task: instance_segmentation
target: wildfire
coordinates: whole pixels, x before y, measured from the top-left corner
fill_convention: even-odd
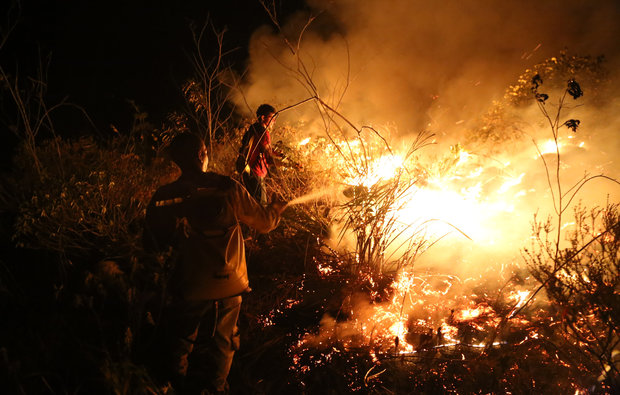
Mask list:
[[[508,179],[499,189],[497,193],[502,194],[507,191],[514,186],[520,184],[525,174],[526,173],[521,173],[519,176],[512,179]]]
[[[329,316],[323,317],[320,333],[305,335],[292,350],[295,355],[315,346],[322,350],[323,359],[329,359],[329,355],[337,349],[332,344],[339,343],[347,349],[362,347],[368,347],[369,353],[375,361],[393,353],[404,355],[414,354],[426,349],[452,347],[463,345],[474,348],[496,346],[506,343],[498,339],[488,344],[485,340],[488,334],[497,328],[501,319],[493,306],[482,296],[463,294],[465,284],[455,276],[417,275],[411,272],[401,271],[391,284],[392,291],[391,298],[385,302],[373,303],[360,301],[351,308],[349,321],[337,322]],[[515,309],[521,306],[530,295],[530,291],[515,290],[507,293],[507,301],[512,300],[517,302]],[[528,321],[515,320],[512,325],[526,326]]]
[[[531,294],[531,292],[529,291],[517,291],[512,297],[517,303],[515,307],[518,308],[522,306],[527,300]]]
[[[391,187],[393,179],[408,187],[395,190],[384,218],[377,223],[378,204],[374,199],[365,214],[369,217],[360,217],[358,227],[375,226],[381,228],[380,237],[394,237],[386,242],[389,247],[383,257],[396,261],[410,252],[408,240],[423,238],[435,242],[440,241],[447,251],[456,242],[466,243],[470,249],[479,249],[482,255],[493,248],[507,249],[518,235],[513,236],[515,226],[513,221],[521,209],[520,204],[534,188],[526,186],[528,172],[513,169],[515,161],[505,158],[489,163],[460,147],[454,150],[451,157],[443,158],[426,167],[414,162],[413,158],[394,149],[384,150],[354,141],[339,144],[344,148],[340,150],[320,145],[320,140],[305,138],[297,144],[310,152],[316,147],[320,149],[319,162],[334,175],[334,181],[354,192],[340,199],[373,199],[382,194],[371,195],[373,191]],[[294,363],[292,368],[302,371],[328,362],[339,352],[363,349],[375,364],[390,356],[410,356],[433,350],[464,347],[468,350],[503,346],[507,341],[503,326],[508,319],[510,328],[526,328],[532,323],[517,312],[530,298],[531,290],[506,288],[498,295],[471,291],[480,278],[473,277],[462,279],[458,276],[414,271],[412,267],[401,267],[389,286],[389,298],[384,298],[375,289],[377,285],[372,276],[365,280],[370,289],[364,298],[352,300],[342,312],[346,320],[325,314],[317,332],[304,334],[290,350]],[[340,272],[327,262],[315,261],[319,274],[325,280]],[[555,141],[551,140],[540,147],[542,153],[555,152]],[[358,250],[352,252],[356,264],[361,264],[364,257]],[[346,160],[339,152],[352,152],[357,161]],[[301,357],[305,352],[316,356],[310,361]],[[501,278],[500,269],[485,268]],[[542,334],[532,331],[527,335],[530,340]],[[479,262],[480,270],[484,269],[484,262]],[[527,341],[519,337],[516,342]]]
[[[317,164],[327,167],[334,175],[344,175],[340,182],[335,176],[333,182],[355,188],[371,188],[398,177],[404,183],[411,183],[413,187],[401,195],[393,204],[392,218],[404,227],[417,230],[417,225],[424,223],[425,232],[442,238],[446,233],[461,233],[481,243],[493,243],[498,233],[496,229],[497,218],[515,211],[516,201],[528,192],[525,188],[515,189],[523,182],[526,172],[521,172],[516,176],[507,176],[505,169],[511,164],[510,160],[496,165],[502,173],[490,180],[485,167],[476,161],[476,157],[462,148],[456,149],[452,157],[444,160],[449,166],[439,164],[436,170],[430,169],[432,175],[422,174],[414,169],[417,164],[411,162],[411,157],[397,152],[380,153],[381,149],[371,145],[367,141],[363,144],[358,140],[346,142],[336,142],[335,146],[343,147],[338,150],[319,139],[312,139],[308,137],[301,140],[297,145],[307,150],[309,156],[314,149],[318,150]],[[342,156],[339,152],[350,152],[351,159]],[[502,180],[501,184],[494,187],[495,179]],[[403,238],[411,237],[411,234],[405,231]]]
[[[561,153],[561,154],[570,149],[578,148],[583,149],[587,147],[584,141],[573,141],[576,139],[574,135],[569,135],[567,139],[563,139],[562,137],[558,137],[557,141],[554,139],[550,139],[546,140],[537,146],[540,152],[535,154],[534,159],[538,159],[540,155],[552,154]]]
[[[393,178],[398,170],[403,167],[404,161],[400,155],[385,155],[370,163],[368,170],[344,180],[346,184],[358,186],[371,187],[383,180],[388,180]]]
[[[455,321],[469,321],[477,318],[484,314],[488,314],[494,311],[492,309],[489,305],[478,305],[477,307],[464,309],[456,313],[454,317]]]
[[[334,273],[335,269],[331,266],[323,263],[324,262],[317,262],[317,269],[319,272],[321,276],[328,276]]]
[[[553,153],[555,153],[559,151],[564,147],[564,143],[558,140],[557,142],[553,139],[549,139],[544,142],[539,146],[540,154],[543,155]],[[538,155],[536,155],[535,158],[538,158]]]

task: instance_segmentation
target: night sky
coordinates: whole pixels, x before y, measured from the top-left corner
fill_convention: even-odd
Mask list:
[[[37,58],[51,57],[48,72],[48,103],[53,105],[65,97],[84,108],[94,122],[100,134],[110,134],[110,124],[114,124],[121,131],[129,127],[134,112],[127,100],[133,100],[141,109],[149,114],[149,119],[156,124],[168,113],[182,106],[181,85],[193,73],[190,58],[194,50],[190,25],[201,27],[209,17],[217,29],[227,29],[224,42],[225,50],[234,50],[227,60],[237,71],[246,67],[247,45],[252,32],[262,25],[271,23],[258,0],[196,1],[192,0],[174,1],[159,0],[153,1],[45,1],[23,0],[17,26],[0,54],[3,67],[13,73],[17,65],[21,77],[37,75]],[[88,122],[74,110],[66,108],[56,113],[56,127],[61,134],[80,134],[89,128]],[[280,15],[284,16],[303,6],[300,1],[276,1]],[[206,52],[215,54],[215,39],[210,33]],[[5,3],[2,15],[18,15],[16,8],[11,14],[7,14]],[[7,17],[3,17],[2,26],[6,26]]]

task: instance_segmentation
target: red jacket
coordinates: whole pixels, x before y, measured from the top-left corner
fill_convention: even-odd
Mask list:
[[[269,130],[265,128],[258,122],[251,125],[243,136],[242,143],[242,147],[248,147],[247,156],[247,163],[254,174],[259,177],[264,177],[267,175],[269,166],[273,161],[271,146],[271,138]]]

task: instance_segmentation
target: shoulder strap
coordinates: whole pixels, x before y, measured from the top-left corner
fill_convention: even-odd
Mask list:
[[[245,164],[243,171],[243,172],[250,173],[251,170],[249,164],[249,159],[251,151],[252,146],[255,138],[255,134],[253,133],[252,133],[248,142],[246,151],[245,156],[244,164]]]

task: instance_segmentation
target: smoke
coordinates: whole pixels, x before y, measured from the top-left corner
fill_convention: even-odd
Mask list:
[[[318,16],[305,32],[301,41],[299,53],[322,98],[332,104],[356,124],[396,125],[402,133],[416,132],[430,127],[443,135],[455,134],[487,109],[492,100],[501,98],[505,90],[526,68],[567,48],[572,53],[583,55],[606,55],[612,67],[617,65],[620,5],[614,0],[591,2],[578,1],[556,2],[522,1],[455,1],[427,2],[403,0],[398,1],[310,0],[310,6]],[[263,102],[272,102],[280,107],[298,102],[311,95],[299,81],[296,61],[280,36],[269,26],[255,32],[251,39],[248,82],[243,90],[251,109]],[[302,13],[282,22],[284,34],[295,47],[301,30],[308,20],[308,15]],[[310,123],[318,117],[309,104],[281,116],[285,120]]]
[[[315,19],[305,30],[297,48],[299,35],[310,17],[303,12],[281,22],[283,36],[267,25],[251,36],[249,68],[238,103],[248,104],[248,116],[260,103],[268,102],[282,108],[306,99],[315,93],[357,126],[370,125],[385,133],[405,137],[425,130],[435,133],[437,143],[429,158],[447,151],[449,146],[466,140],[470,131],[479,127],[481,117],[498,101],[503,99],[507,88],[527,69],[563,51],[579,56],[605,56],[607,69],[615,72],[620,64],[620,47],[616,44],[620,33],[620,3],[614,0],[590,2],[575,0],[561,2],[519,1],[452,1],[428,2],[405,0],[392,1],[308,0]],[[544,164],[538,156],[533,141],[541,147],[552,137],[548,124],[534,104],[513,114],[523,136],[498,144],[476,145],[476,153],[486,173],[495,172],[494,180],[484,183],[488,193],[512,202],[514,208],[479,220],[497,237],[472,243],[464,238],[453,248],[437,248],[425,258],[431,267],[443,263],[452,270],[470,270],[467,264],[481,259],[502,262],[519,257],[518,250],[528,238],[533,213],[538,212],[543,216],[554,212]],[[570,187],[586,175],[601,174],[617,178],[620,141],[617,137],[620,120],[620,100],[617,75],[612,74],[604,97],[593,100],[591,86],[583,85],[585,96],[578,102],[567,101],[562,117],[580,119],[582,123],[576,133],[561,127],[563,183]],[[282,113],[278,122],[291,123],[305,136],[324,133],[324,122],[312,101]],[[587,204],[604,205],[607,199],[613,202],[620,200],[620,187],[601,179],[593,181],[580,191],[579,198]],[[501,195],[490,187],[523,174],[520,184]],[[555,90],[546,107],[553,113],[558,97]],[[302,63],[292,54],[283,37],[298,51]],[[555,161],[553,153],[544,157],[552,171]],[[455,261],[465,263],[457,269]],[[492,154],[486,163],[481,159]]]

